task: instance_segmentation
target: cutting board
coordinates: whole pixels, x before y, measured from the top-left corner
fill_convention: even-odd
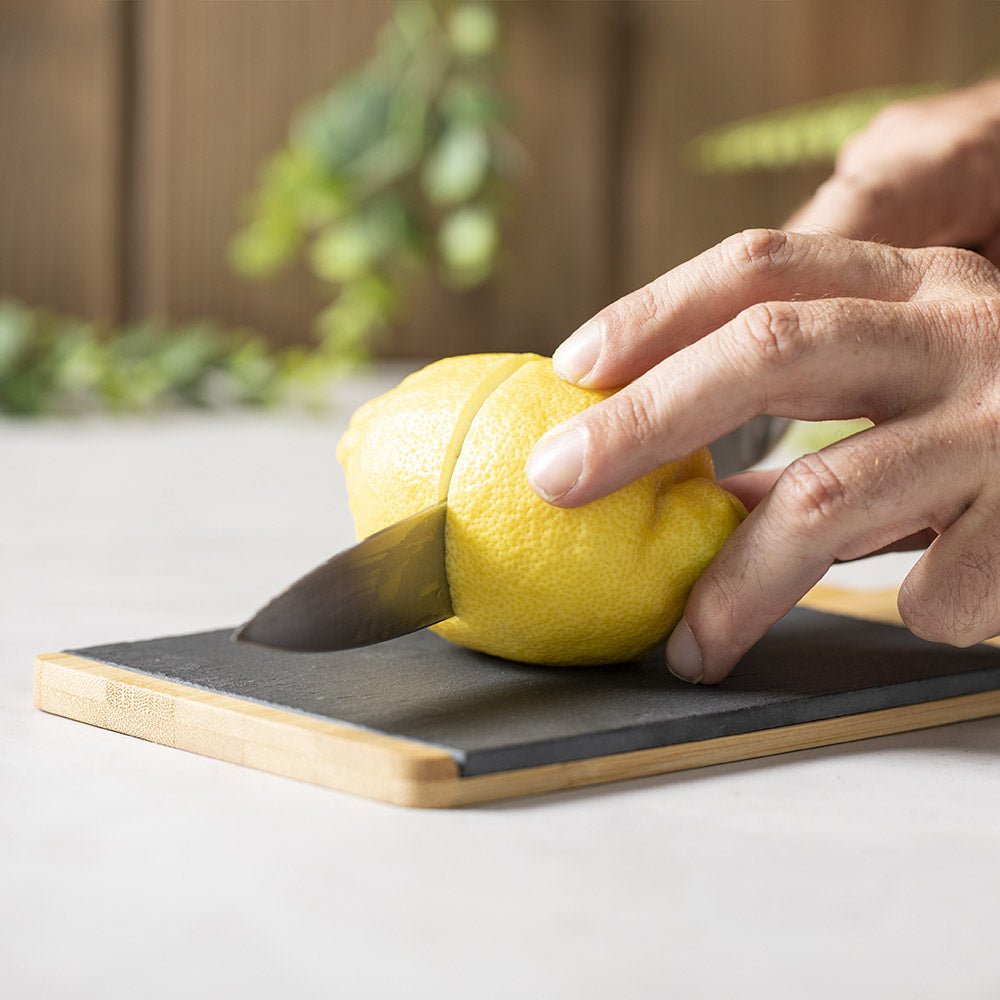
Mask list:
[[[663,667],[662,649],[633,664],[596,668],[542,668],[516,664],[454,647],[427,631],[363,649],[323,654],[293,654],[233,643],[228,629],[40,655],[35,670],[35,704],[45,711],[155,742],[389,802],[413,806],[452,806],[656,774],[873,737],[1000,713],[1000,649],[988,644],[962,649],[924,642],[897,625],[893,594],[865,594],[818,589],[756,645],[720,687],[692,686],[674,680]]]

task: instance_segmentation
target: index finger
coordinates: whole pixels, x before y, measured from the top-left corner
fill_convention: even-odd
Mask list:
[[[919,290],[921,275],[911,254],[877,244],[867,244],[832,236],[755,228],[729,238],[600,311],[557,349],[552,362],[561,377],[590,388],[614,388],[627,384],[659,362],[725,324],[751,305],[770,300],[802,300],[841,297],[906,301]]]
[[[623,389],[544,434],[528,461],[527,474],[536,492],[549,502],[566,507],[580,506],[611,493],[665,463],[677,460],[762,413],[816,420],[867,416],[876,422],[903,411],[916,398],[924,400],[944,390],[950,370],[933,333],[937,305],[835,300],[803,303],[778,302],[756,305],[711,335],[666,360]],[[900,336],[917,349],[898,350]],[[885,371],[893,371],[892,384],[887,384]]]

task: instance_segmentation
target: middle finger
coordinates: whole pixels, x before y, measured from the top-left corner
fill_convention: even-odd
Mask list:
[[[763,413],[817,420],[866,416],[878,422],[940,392],[946,375],[927,305],[829,300],[803,303],[773,303],[753,307],[710,336],[672,356],[616,394],[545,434],[528,462],[527,474],[539,496],[560,506],[575,507],[605,496],[669,461],[676,460]]]
[[[611,388],[625,385],[670,355],[715,330],[752,305],[769,300],[805,300],[830,297],[848,297],[904,302],[917,293],[922,282],[917,258],[912,252],[833,236],[759,229],[738,233],[600,311],[556,350],[553,361],[559,375],[586,387]]]

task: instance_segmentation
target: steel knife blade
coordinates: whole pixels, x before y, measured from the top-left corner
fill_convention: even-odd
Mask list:
[[[233,639],[292,651],[313,652],[347,649],[375,643],[403,635],[451,617],[453,613],[445,566],[445,535],[446,505],[443,501],[378,532],[333,557],[292,584],[234,633]]]

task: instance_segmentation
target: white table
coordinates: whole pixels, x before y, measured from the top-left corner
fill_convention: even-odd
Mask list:
[[[982,998],[1000,996],[1000,721],[984,721],[793,755],[459,811],[406,811],[150,744],[40,713],[31,708],[31,657],[38,651],[215,627],[240,620],[275,588],[353,539],[334,449],[349,409],[399,376],[383,371],[347,386],[341,413],[319,420],[287,414],[184,415],[167,418],[0,424],[0,995],[13,998],[305,997],[510,998],[781,997]],[[886,557],[879,564],[837,568],[839,580],[885,584],[899,577],[910,557]]]

